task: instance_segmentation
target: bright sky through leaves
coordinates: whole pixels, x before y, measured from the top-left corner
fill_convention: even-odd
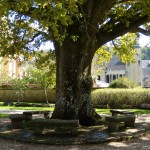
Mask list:
[[[143,47],[147,45],[150,45],[150,37],[142,35],[140,35],[139,43],[141,47],[142,46]]]
[[[147,36],[141,34],[140,36],[139,43],[141,47],[143,47],[147,45],[150,45],[150,38]],[[50,49],[48,48],[53,49],[54,49],[54,46],[52,42],[47,42],[39,48],[42,50],[43,49]]]

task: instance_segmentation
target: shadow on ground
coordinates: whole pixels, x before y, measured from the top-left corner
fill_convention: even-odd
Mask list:
[[[72,132],[65,132],[57,130],[47,130],[42,134],[38,134],[30,130],[21,129],[17,129],[13,130],[9,119],[1,119],[0,123],[0,137],[2,137],[6,139],[8,139],[26,142],[44,144],[59,145],[80,144],[96,144],[104,142],[115,141],[130,140],[134,138],[139,138],[139,137],[144,135],[145,134],[150,134],[150,115],[140,115],[142,116],[137,116],[135,126],[134,128],[126,128],[123,126],[121,126],[118,132],[109,132],[107,129],[107,124],[105,124],[102,120],[101,125],[97,126],[87,127],[78,127],[76,131]]]

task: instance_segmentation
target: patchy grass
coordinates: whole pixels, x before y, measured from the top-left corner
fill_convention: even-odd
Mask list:
[[[8,106],[3,106],[3,102],[0,102],[0,110],[4,110],[7,109],[11,111],[12,110],[29,110],[33,111],[31,110],[36,111],[46,111],[44,110],[53,111],[54,109],[54,105],[51,106],[53,107],[22,107]],[[0,118],[7,118],[9,115],[10,114],[0,114]]]
[[[100,113],[105,114],[110,114],[110,109],[96,109],[96,112],[102,114]]]
[[[20,106],[22,107],[8,106],[3,106],[3,102],[0,102],[0,110],[4,109],[17,110],[31,110],[40,111],[38,110],[42,111],[47,110],[53,111],[54,109],[54,104],[50,104],[53,106],[49,107],[24,107]],[[38,104],[38,103],[37,102],[37,104]]]
[[[6,109],[15,110],[31,110],[40,111],[38,110],[42,111],[47,110],[53,111],[54,109],[54,107],[22,107],[8,106],[0,106],[0,110],[4,109],[2,110]]]
[[[131,111],[135,112],[137,114],[150,114],[150,110],[146,109],[131,109]]]
[[[8,109],[11,110],[29,110],[38,111],[42,111],[46,110],[53,111],[54,109],[54,105],[53,103],[51,107],[22,107],[8,106],[3,106],[3,102],[0,102],[0,110]],[[150,114],[150,110],[146,109],[125,109],[123,110],[128,110],[134,112],[136,113],[134,114]],[[111,114],[110,111],[110,109],[95,109],[97,113],[102,114]],[[0,114],[0,118],[8,117],[8,114]]]
[[[120,109],[123,110],[127,110],[133,112],[135,112],[135,114],[150,114],[150,110],[146,109]],[[96,109],[96,112],[104,114],[111,114],[110,111],[110,109]]]
[[[0,118],[7,118],[9,115],[10,114],[0,114]]]

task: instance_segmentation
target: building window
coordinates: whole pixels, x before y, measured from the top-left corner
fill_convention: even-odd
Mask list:
[[[109,83],[110,82],[109,75],[106,75],[106,82]]]
[[[117,79],[116,78],[116,75],[113,75],[113,80]]]
[[[99,74],[97,77],[97,80],[101,80],[101,76]]]

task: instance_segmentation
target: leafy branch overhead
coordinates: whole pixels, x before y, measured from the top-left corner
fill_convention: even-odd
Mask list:
[[[75,41],[78,40],[79,35],[81,38],[85,33],[87,36],[87,38],[95,38],[96,44],[96,50],[102,45],[128,32],[140,32],[147,35],[149,34],[149,25],[144,24],[149,21],[149,14],[150,4],[149,0],[109,0],[105,1],[101,0],[100,1],[96,0],[91,1],[87,0],[65,0],[61,1],[55,0],[51,1],[47,0],[35,0],[33,1],[29,0],[23,1],[11,0],[4,0],[0,2],[1,9],[0,14],[1,18],[1,22],[0,29],[5,34],[1,34],[0,47],[5,47],[5,52],[2,52],[1,55],[7,55],[17,53],[25,53],[24,50],[30,50],[31,52],[35,50],[33,47],[38,48],[41,43],[49,40],[53,41],[56,40],[61,42],[68,36]]]

